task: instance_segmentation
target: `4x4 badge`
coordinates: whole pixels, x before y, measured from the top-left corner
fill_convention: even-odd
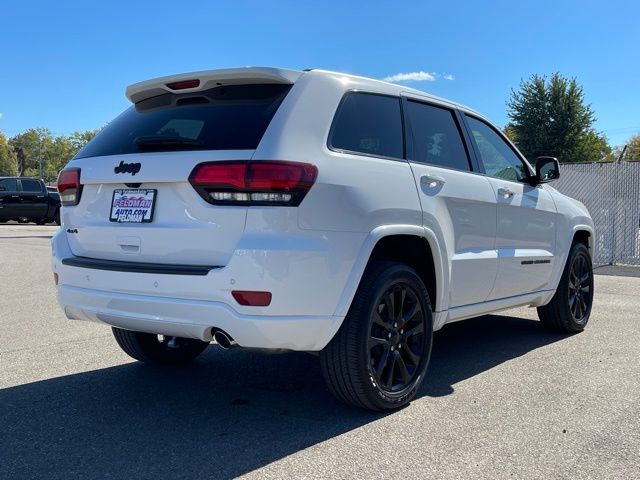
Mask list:
[[[122,160],[119,165],[117,165],[114,169],[115,174],[124,173],[130,173],[134,175],[140,171],[141,167],[141,163],[124,163]]]

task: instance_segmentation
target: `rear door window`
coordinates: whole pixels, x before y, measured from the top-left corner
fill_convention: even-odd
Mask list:
[[[251,150],[256,149],[276,111],[292,85],[271,84],[221,86],[204,91],[185,94],[167,93],[144,100],[131,107],[110,123],[75,156],[78,158],[146,152],[176,150]]]
[[[406,110],[405,114],[408,120],[408,159],[417,162],[466,171],[470,170],[469,160],[454,113],[448,109],[409,100],[406,104]]]
[[[41,183],[35,180],[21,179],[22,191],[28,193],[40,193],[42,192],[42,188]]]
[[[335,150],[402,159],[403,155],[403,138],[400,101],[399,97],[394,97],[368,93],[352,92],[343,99],[334,119],[329,140],[329,147]]]
[[[4,191],[9,192],[14,192],[18,191],[17,180],[15,179],[0,179],[0,192]]]

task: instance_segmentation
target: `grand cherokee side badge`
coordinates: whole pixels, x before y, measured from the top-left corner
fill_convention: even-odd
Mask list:
[[[118,174],[121,173],[130,173],[134,175],[140,171],[141,167],[141,163],[124,163],[122,160],[119,165],[114,168],[114,173]]]

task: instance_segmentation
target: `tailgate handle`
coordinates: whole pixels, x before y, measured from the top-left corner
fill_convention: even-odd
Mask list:
[[[126,236],[122,236],[117,238],[117,242],[121,248],[124,253],[128,253],[132,254],[139,253],[140,249],[141,242],[139,237]]]

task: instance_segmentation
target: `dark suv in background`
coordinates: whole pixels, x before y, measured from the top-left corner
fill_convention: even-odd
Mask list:
[[[33,178],[17,177],[0,177],[0,224],[10,220],[14,220],[24,223],[31,221],[40,225],[53,222],[60,225],[60,199],[57,190],[50,191],[43,180]]]

